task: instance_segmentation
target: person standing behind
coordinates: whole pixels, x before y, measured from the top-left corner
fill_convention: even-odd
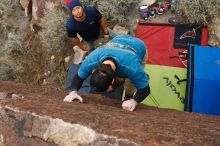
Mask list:
[[[66,3],[68,7],[72,14],[68,20],[66,25],[68,36],[71,39],[74,44],[80,48],[85,51],[90,52],[94,49],[95,46],[94,41],[101,37],[102,32],[104,35],[104,39],[107,40],[109,39],[109,33],[107,27],[107,23],[105,19],[102,15],[96,8],[92,7],[85,7],[78,1],[80,0],[66,0]],[[82,38],[82,42],[80,39],[77,35],[78,34]]]

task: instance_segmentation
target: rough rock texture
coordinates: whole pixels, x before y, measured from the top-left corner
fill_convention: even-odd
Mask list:
[[[12,93],[14,94],[21,95],[25,98],[14,100],[8,98],[0,100],[0,145],[20,146],[37,145],[45,146],[54,145],[120,145],[124,146],[135,145],[147,145],[151,146],[162,145],[178,145],[197,146],[199,145],[214,146],[220,145],[220,117],[214,116],[191,113],[165,109],[159,109],[142,105],[139,105],[134,112],[125,111],[121,109],[121,102],[116,101],[102,96],[91,94],[83,94],[83,96],[85,103],[81,104],[77,102],[69,103],[63,103],[63,97],[68,93],[65,91],[60,91],[52,87],[43,87],[25,84],[8,82],[0,82],[0,92]]]

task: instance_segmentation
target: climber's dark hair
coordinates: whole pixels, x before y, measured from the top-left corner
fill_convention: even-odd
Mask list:
[[[114,70],[112,69],[110,64],[100,64],[98,68],[92,73],[90,81],[90,85],[95,89],[95,91],[99,92],[103,92],[107,90],[109,86],[112,82],[114,75]]]

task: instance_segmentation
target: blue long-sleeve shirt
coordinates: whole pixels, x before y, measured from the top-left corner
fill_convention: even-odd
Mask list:
[[[107,58],[112,58],[116,61],[117,67],[115,73],[116,76],[125,78],[129,78],[134,86],[138,89],[146,88],[145,87],[149,85],[148,81],[148,77],[141,65],[142,60],[146,52],[146,48],[144,42],[137,38],[126,35],[121,35],[114,38],[110,41],[104,46],[102,46],[94,50],[83,62],[78,72],[78,76],[83,79],[87,78],[92,72],[94,68],[95,69]],[[112,44],[119,44],[120,47],[115,47],[115,45],[110,45]]]

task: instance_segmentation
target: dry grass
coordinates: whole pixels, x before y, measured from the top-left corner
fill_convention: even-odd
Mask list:
[[[64,70],[62,62],[63,62],[63,56],[62,49],[65,43],[66,35],[65,25],[67,17],[64,13],[56,11],[45,15],[47,20],[42,29],[44,36],[39,35],[31,32],[28,24],[27,17],[24,17],[24,12],[19,3],[19,0],[1,0],[0,5],[0,30],[1,34],[0,38],[0,80],[13,80],[21,82],[31,83],[38,84],[43,84],[44,79],[51,78],[47,83],[59,87],[63,87],[64,81],[65,81],[66,73]],[[51,62],[51,55],[55,55],[56,57],[53,64]],[[45,76],[45,72],[49,71],[51,72],[50,76]]]
[[[18,0],[1,0],[0,3],[0,32],[1,32],[6,29],[7,25],[7,24],[4,20],[4,16],[10,13],[15,9],[16,5],[18,2]]]
[[[65,13],[64,11],[55,9],[53,9],[45,12],[45,16],[42,22],[42,29],[39,34],[44,45],[48,52],[62,50],[67,40],[66,24],[67,18],[68,17]]]
[[[176,12],[179,19],[184,23],[194,23],[207,24],[211,23],[214,18],[216,17],[220,17],[220,1],[218,0],[176,0],[176,4],[177,4],[176,8]]]
[[[14,33],[9,33],[8,34],[7,29],[10,26],[9,21],[5,21],[7,20],[7,15],[10,15],[16,9],[16,5],[17,5],[19,1],[17,0],[1,0],[0,5],[0,31],[1,35],[0,40],[0,80],[15,80],[15,76],[13,60],[10,59],[10,53],[14,47],[18,47],[16,48],[17,50],[20,46],[20,37]]]
[[[16,58],[13,63],[13,70],[15,73],[15,77],[17,81],[22,82],[26,82],[30,83],[39,84],[39,85],[43,84],[44,80],[47,80],[47,84],[50,84],[57,87],[63,87],[64,82],[65,80],[66,74],[62,65],[63,55],[62,57],[62,52],[49,52],[41,45],[39,36],[29,33],[27,33],[23,40],[22,45],[23,49],[21,50],[13,50],[10,55],[10,59],[15,58]],[[51,58],[51,55],[57,56],[56,57],[52,62]],[[49,70],[50,74],[49,75],[45,75]]]
[[[133,7],[133,5],[137,4],[141,1],[139,0],[83,0],[83,3],[86,5],[91,5],[96,7],[107,19],[108,23],[112,25],[110,26],[115,26],[113,25],[118,24],[126,26],[128,21],[128,19],[127,17],[129,12]]]

